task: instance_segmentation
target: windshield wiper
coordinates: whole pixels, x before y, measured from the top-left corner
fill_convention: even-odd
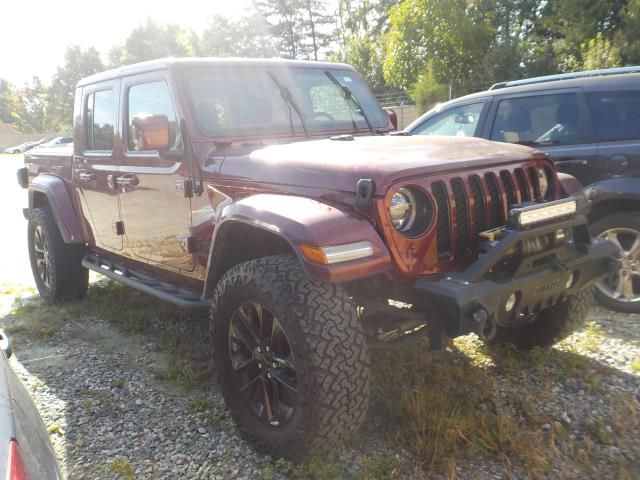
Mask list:
[[[372,135],[376,135],[376,132],[373,127],[363,107],[359,101],[348,87],[340,83],[333,74],[329,70],[325,70],[325,74],[342,92],[344,96],[345,100],[350,101],[353,106],[354,104],[356,108],[365,121]]]
[[[279,90],[282,98],[289,106],[289,107],[295,111],[299,118],[306,137],[309,137],[309,133],[304,118],[304,116],[299,107],[295,101],[289,89],[285,86],[280,83],[272,72],[268,71],[267,73]],[[290,113],[290,125],[292,136],[294,135],[294,131],[293,120]]]

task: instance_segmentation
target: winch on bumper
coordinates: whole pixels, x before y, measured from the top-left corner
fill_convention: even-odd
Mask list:
[[[617,247],[609,241],[590,238],[586,219],[591,204],[582,196],[547,203],[518,206],[510,211],[508,226],[482,233],[477,260],[464,270],[437,279],[425,278],[416,281],[414,287],[434,309],[442,327],[450,338],[474,332],[490,340],[495,333],[496,325],[515,326],[532,322],[541,310],[554,305],[594,283],[606,274],[610,263],[617,253]]]

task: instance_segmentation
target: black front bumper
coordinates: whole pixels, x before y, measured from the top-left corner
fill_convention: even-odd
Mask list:
[[[486,335],[496,325],[517,325],[532,321],[540,310],[558,303],[593,284],[607,273],[609,264],[617,254],[617,248],[613,243],[599,239],[591,239],[588,233],[586,216],[578,215],[569,219],[527,229],[504,228],[500,240],[484,242],[477,260],[466,269],[437,279],[425,278],[415,281],[414,288],[434,312],[441,326],[451,338],[473,332]],[[514,252],[523,242],[551,234],[559,229],[570,231],[572,239],[529,256],[521,256],[514,262]],[[511,295],[515,295],[515,304],[508,310],[507,303]],[[510,259],[510,270],[504,271],[505,259]]]

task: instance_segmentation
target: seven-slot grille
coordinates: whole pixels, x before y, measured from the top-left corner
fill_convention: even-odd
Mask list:
[[[538,177],[534,167],[518,168],[513,171],[503,170],[497,175],[491,171],[481,176],[476,174],[465,177],[454,177],[447,183],[440,181],[432,182],[431,189],[438,211],[436,222],[438,260],[450,260],[457,256],[466,256],[475,250],[478,233],[504,224],[507,218],[509,206],[517,203],[530,201],[539,197]]]

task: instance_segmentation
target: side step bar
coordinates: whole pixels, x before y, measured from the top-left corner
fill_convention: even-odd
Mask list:
[[[207,311],[210,307],[210,303],[204,300],[195,292],[179,288],[174,285],[165,282],[161,282],[131,270],[110,260],[105,259],[94,253],[87,253],[82,261],[82,266],[124,284],[186,309]]]

